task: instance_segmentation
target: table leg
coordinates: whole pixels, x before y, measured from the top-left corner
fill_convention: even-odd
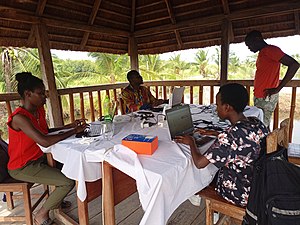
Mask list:
[[[77,197],[78,214],[79,222],[80,225],[89,225],[88,208],[88,201],[86,198],[83,202]],[[76,188],[77,190],[78,182],[78,181],[76,181]]]
[[[102,180],[103,184],[102,195],[102,206],[103,214],[102,212],[103,220],[103,224],[108,225],[115,225],[115,220],[114,201],[114,196],[113,181],[112,166],[106,162],[102,162],[102,173],[103,175]]]

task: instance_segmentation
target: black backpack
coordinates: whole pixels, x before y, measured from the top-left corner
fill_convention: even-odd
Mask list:
[[[0,182],[4,181],[9,175],[8,176],[7,166],[9,159],[8,152],[8,144],[0,138]]]
[[[246,213],[242,225],[300,225],[300,167],[288,162],[287,159],[287,150],[282,147],[279,151],[264,155],[255,163],[254,169],[254,173],[249,196],[248,203],[246,209]]]

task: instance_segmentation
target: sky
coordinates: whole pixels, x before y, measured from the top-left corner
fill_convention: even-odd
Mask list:
[[[266,39],[266,42],[269,44],[275,45],[281,48],[286,54],[291,55],[296,54],[300,54],[300,35],[285,37],[278,38]],[[56,54],[59,58],[64,59],[78,60],[85,59],[90,59],[87,52],[64,51],[60,50],[51,50],[52,54]],[[179,53],[181,54],[181,59],[189,62],[193,61],[194,56],[198,49],[191,49],[185,50],[180,51],[161,54],[161,59],[168,60],[172,56]],[[247,59],[245,58],[254,54],[248,50],[244,43],[237,44],[230,44],[230,52],[234,52],[241,60]],[[212,47],[204,48],[204,50],[208,50],[208,55],[215,53],[215,46]]]

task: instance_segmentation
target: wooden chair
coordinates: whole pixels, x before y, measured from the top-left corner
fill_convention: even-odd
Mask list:
[[[280,123],[280,131],[278,131],[278,143],[282,143],[279,145],[285,146],[283,147],[288,148],[289,144],[290,136],[289,138],[290,130],[290,120],[289,118],[284,120]],[[300,157],[288,157],[289,162],[299,165],[300,165]],[[286,139],[287,138],[289,139]]]
[[[40,195],[30,195],[30,189],[35,184],[16,180],[8,176],[0,184],[0,192],[4,192],[6,194],[7,206],[9,210],[14,210],[14,203],[13,199],[22,198],[24,202],[24,206],[23,207],[25,211],[25,216],[0,216],[0,222],[26,222],[27,225],[33,225],[33,220],[32,213],[42,200],[49,195],[49,190],[47,186],[44,186],[44,192]],[[7,164],[8,160],[4,160],[1,156],[1,167],[5,166],[7,170]],[[31,198],[39,196],[36,202],[32,206],[31,202]],[[2,155],[7,154],[5,150],[0,145],[0,150]],[[22,193],[17,195],[12,194],[17,192]]]
[[[125,115],[126,113],[126,106],[124,100],[122,98],[121,94],[120,94],[118,99],[119,103],[120,110],[122,115]]]
[[[209,186],[204,189],[198,193],[201,197],[205,199],[206,209],[206,225],[213,225],[213,216],[214,212],[219,212],[221,215],[217,223],[219,225],[223,224],[225,225],[229,225],[233,223],[236,224],[241,224],[245,213],[245,208],[232,204],[221,197],[217,193],[212,186]],[[289,125],[290,119],[286,119],[281,122],[280,127],[269,134],[266,141],[267,143],[267,153],[278,150],[278,145],[286,147],[288,146],[289,138]]]
[[[280,128],[275,129],[275,130],[268,135],[266,143],[267,146],[266,147],[267,153],[270,153],[275,151],[278,149],[278,145],[283,147],[288,148],[289,142],[289,135],[290,123],[290,119],[288,118],[286,119],[284,119],[280,124]]]

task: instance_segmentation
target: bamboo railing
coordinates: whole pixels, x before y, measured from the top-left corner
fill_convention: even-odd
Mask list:
[[[116,84],[110,84],[93,86],[59,89],[58,92],[63,113],[70,121],[74,121],[77,118],[86,118],[90,121],[94,121],[98,118],[102,116],[103,112],[102,105],[102,100],[106,94],[114,101],[118,101],[122,89],[128,85],[127,83],[118,83]],[[167,99],[175,86],[186,86],[183,102],[191,104],[210,104],[215,102],[215,96],[218,90],[220,83],[218,80],[177,80],[173,81],[148,81],[144,83],[152,92],[154,96],[158,98]],[[5,93],[0,95],[0,104],[5,105],[5,109],[8,116],[11,114],[15,107],[19,105],[20,97],[17,93]],[[300,80],[293,80],[288,83],[287,87],[291,88],[291,93],[290,116],[290,137],[292,137],[293,122],[295,113],[296,103],[296,97],[297,87],[300,87]],[[246,87],[251,97],[253,93],[253,80],[231,80],[228,82],[235,82],[243,84]],[[280,100],[275,110],[273,120],[273,129],[278,128],[279,120],[279,110]]]

